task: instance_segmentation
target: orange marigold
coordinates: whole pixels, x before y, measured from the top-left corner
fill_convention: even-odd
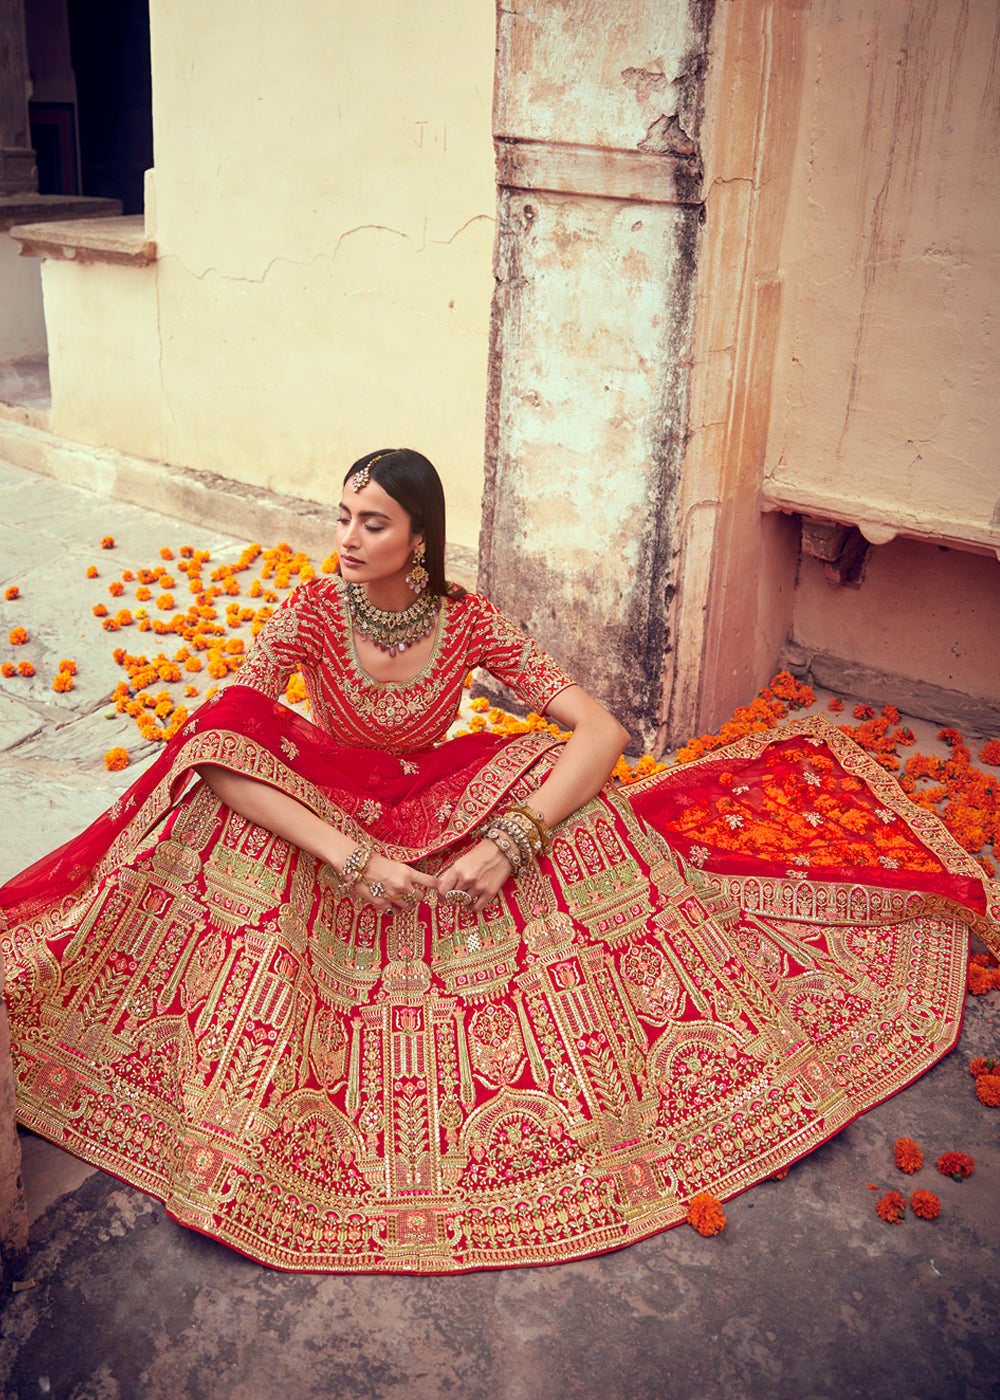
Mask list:
[[[970,962],[968,969],[967,987],[970,994],[978,996],[987,994],[997,986],[995,972],[991,969],[983,967],[976,963]]]
[[[842,698],[834,697],[829,701],[828,709],[833,712],[841,712],[844,708],[844,702]]]
[[[71,675],[77,674],[77,664],[74,660],[65,658],[60,660],[58,670],[69,673]]]
[[[913,1212],[918,1218],[930,1220],[935,1218],[940,1214],[941,1208],[939,1199],[936,1194],[928,1190],[916,1190],[910,1198],[910,1205]]]
[[[124,585],[119,581],[113,581],[108,587],[109,594],[114,597],[120,597],[124,592]]]
[[[115,542],[113,537],[109,535],[102,538],[101,543],[101,549],[110,549],[115,547]]]
[[[917,1143],[908,1137],[903,1137],[896,1140],[894,1148],[894,1160],[897,1167],[907,1174],[912,1174],[921,1169],[923,1165],[923,1154]]]
[[[159,552],[161,558],[165,560],[171,560],[175,557],[173,551],[168,547],[162,547]]]
[[[58,693],[66,693],[74,688],[72,676],[65,672],[60,671],[55,676],[52,683],[52,690]]]
[[[722,1232],[726,1223],[726,1217],[718,1200],[708,1193],[701,1192],[690,1198],[687,1209],[687,1222],[700,1234],[707,1237]]]
[[[975,1057],[970,1062],[969,1069],[974,1078],[978,1078],[981,1074],[991,1074],[995,1072],[996,1068],[996,1062],[993,1058]]]
[[[91,579],[98,577],[98,571],[96,566],[90,565],[86,571],[86,578]]]
[[[30,661],[20,661],[17,667],[19,674],[25,677],[32,677],[35,673],[35,669],[33,665]]]
[[[136,589],[136,599],[141,602],[147,601],[152,597],[150,589],[147,586],[143,585]]]
[[[879,1200],[876,1206],[877,1215],[886,1223],[901,1223],[906,1207],[906,1199],[899,1191],[891,1190]]]
[[[982,761],[992,766],[1000,766],[1000,739],[989,739],[979,750],[979,756]]]
[[[5,678],[12,678],[16,673],[16,668],[13,663],[6,662],[0,665],[0,674]]]
[[[198,694],[196,686],[188,684],[190,685],[185,686],[185,695],[189,697],[194,697]]]
[[[6,601],[13,601],[19,597],[19,588],[14,585],[7,587],[4,594]]]
[[[900,712],[895,705],[889,704],[882,708],[881,714],[891,725],[898,725],[900,720]]]
[[[976,1093],[981,1103],[989,1107],[1000,1107],[1000,1075],[994,1074],[984,1074],[977,1077],[975,1081]]]
[[[937,1159],[936,1167],[941,1174],[952,1177],[955,1181],[961,1181],[972,1174],[974,1169],[974,1159],[966,1153],[951,1151],[943,1154]]]
[[[874,719],[875,713],[873,707],[867,704],[860,704],[855,706],[852,712],[854,717],[857,719],[866,721]]]
[[[9,633],[9,641],[10,645],[15,646],[24,645],[29,639],[29,635],[26,629],[22,627],[16,627]]]
[[[104,761],[108,771],[120,771],[129,765],[129,755],[126,749],[122,747],[114,747],[104,754]]]
[[[168,592],[164,592],[157,599],[157,608],[164,610],[172,610],[175,606],[175,601],[173,595]]]

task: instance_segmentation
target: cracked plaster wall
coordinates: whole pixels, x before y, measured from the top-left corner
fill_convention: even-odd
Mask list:
[[[419,446],[439,465],[449,493],[451,537],[474,546],[479,523],[487,340],[495,202],[490,127],[494,33],[490,7],[439,0],[417,7],[393,0],[372,12],[340,0],[276,7],[261,0],[222,0],[212,5],[151,0],[155,161],[146,214],[157,240],[158,262],[146,269],[50,262],[44,270],[53,382],[53,430],[61,435],[329,503],[348,464],[364,450],[395,443]]]
[[[803,560],[791,634],[801,644],[981,697],[1000,698],[1000,670],[985,640],[1000,628],[1000,524],[1000,397],[996,395],[998,313],[1000,309],[1000,16],[994,0],[923,0],[845,8],[831,0],[816,0],[804,11],[804,94],[782,250],[783,310],[776,360],[764,489],[767,496],[831,518],[858,522],[875,545],[861,588],[831,589],[815,561]],[[968,559],[942,554],[937,541],[976,547],[986,556]],[[925,538],[884,543],[896,531]]]

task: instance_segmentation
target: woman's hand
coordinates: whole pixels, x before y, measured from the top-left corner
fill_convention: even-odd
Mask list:
[[[472,907],[478,914],[498,892],[512,872],[511,864],[494,843],[483,838],[477,845],[443,870],[438,877],[437,883],[440,897],[446,901],[458,905],[465,904],[464,900],[448,900],[448,894],[453,891],[465,891],[472,899]]]
[[[384,911],[390,908],[413,908],[428,890],[438,888],[438,882],[436,878],[402,863],[381,855],[373,853],[369,860],[363,877],[353,887],[350,893],[355,900],[372,905],[376,910]]]

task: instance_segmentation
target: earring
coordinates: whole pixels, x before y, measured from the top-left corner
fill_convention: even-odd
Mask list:
[[[430,575],[424,566],[425,556],[423,550],[419,550],[414,556],[410,570],[405,577],[405,582],[414,593],[419,595],[426,587]]]

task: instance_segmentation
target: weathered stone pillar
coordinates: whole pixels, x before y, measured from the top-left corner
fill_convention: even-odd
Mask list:
[[[37,191],[38,178],[34,151],[31,146],[28,107],[28,85],[29,77],[23,0],[0,0],[0,195]]]
[[[644,746],[656,741],[664,669],[673,648],[667,624],[676,554],[679,478],[686,431],[691,329],[701,210],[701,166],[698,144],[711,3],[650,4],[642,0],[583,7],[574,0],[521,0],[499,10],[494,124],[499,191],[480,585],[496,603],[559,658],[583,685],[608,704]]]

